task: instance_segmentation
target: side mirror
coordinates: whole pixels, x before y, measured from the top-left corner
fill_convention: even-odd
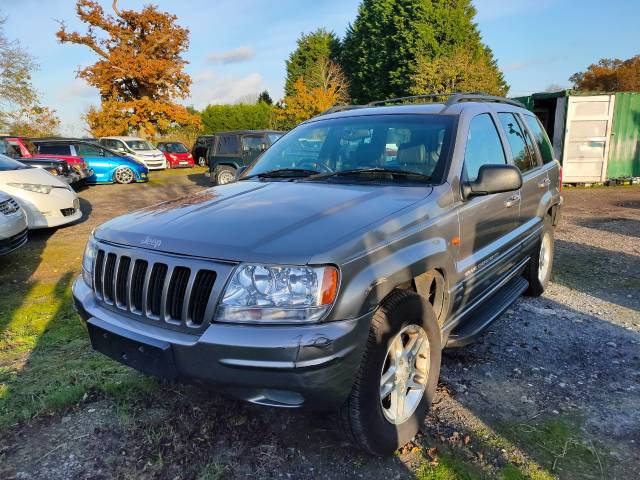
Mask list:
[[[522,185],[522,175],[517,167],[510,165],[492,165],[490,164],[481,166],[476,180],[472,182],[464,182],[462,189],[463,195],[465,199],[477,196],[481,196],[518,190]]]
[[[246,171],[248,167],[246,166],[241,166],[236,170],[236,174],[235,176],[236,180],[238,180],[242,174]]]

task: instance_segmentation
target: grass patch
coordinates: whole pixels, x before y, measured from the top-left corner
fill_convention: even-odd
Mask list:
[[[591,441],[586,439],[580,428],[581,421],[563,416],[562,418],[544,419],[533,424],[510,424],[507,429],[513,437],[514,441],[525,448],[543,466],[552,474],[571,479],[596,478],[607,478],[607,459],[603,456],[603,452],[599,452]]]
[[[222,463],[213,461],[204,466],[200,471],[197,476],[197,480],[217,480],[221,479],[228,470],[228,466]]]
[[[470,463],[462,461],[461,459],[451,455],[440,455],[437,460],[437,464],[424,464],[420,466],[416,473],[417,480],[472,480],[489,478],[479,469]]]
[[[66,273],[55,283],[35,283],[22,298],[22,302],[18,302],[19,296],[3,294],[0,298],[0,357],[0,429],[41,414],[59,411],[77,403],[91,390],[102,390],[119,402],[130,402],[154,389],[155,382],[92,351],[86,332],[72,306],[71,291],[72,273]]]

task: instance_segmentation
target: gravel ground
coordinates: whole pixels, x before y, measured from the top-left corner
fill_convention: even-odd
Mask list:
[[[419,438],[390,459],[370,458],[342,442],[333,429],[332,417],[261,408],[226,399],[190,386],[160,385],[148,394],[118,401],[96,390],[70,409],[17,426],[0,437],[0,478],[246,478],[404,478],[415,475],[426,477],[438,465],[453,463],[458,476],[524,478],[506,475],[514,465],[523,473],[539,478],[637,478],[640,452],[640,188],[565,189],[565,214],[556,232],[556,254],[553,282],[543,298],[519,300],[495,323],[477,344],[444,353],[440,392]],[[173,172],[157,185],[91,188],[81,192],[83,209],[90,215],[84,223],[34,239],[50,245],[85,237],[93,227],[111,217],[147,203],[200,190],[205,184],[199,175],[177,175]],[[31,276],[56,275],[40,266]],[[78,262],[75,257],[61,263]]]

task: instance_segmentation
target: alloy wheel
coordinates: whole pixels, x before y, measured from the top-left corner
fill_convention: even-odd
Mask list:
[[[115,174],[116,180],[119,183],[126,184],[131,183],[134,179],[134,175],[132,170],[126,167],[124,167],[116,170]]]
[[[548,272],[550,264],[551,248],[551,237],[549,233],[545,232],[541,238],[538,265],[538,278],[540,282],[544,282],[547,277]]]
[[[391,424],[402,424],[415,412],[423,397],[429,372],[429,344],[427,334],[421,326],[411,324],[405,327],[394,337],[389,346],[380,376],[380,402],[384,416]]]

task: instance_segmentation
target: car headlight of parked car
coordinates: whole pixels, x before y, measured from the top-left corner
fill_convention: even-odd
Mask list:
[[[7,185],[11,187],[16,188],[27,190],[33,192],[45,194],[49,194],[54,187],[47,185],[36,184],[24,183],[8,183]]]
[[[92,282],[92,274],[93,266],[95,258],[97,251],[97,243],[92,233],[86,245],[82,263],[82,275],[84,280],[87,285],[91,288],[93,287]]]
[[[243,264],[236,268],[225,290],[216,314],[216,321],[235,323],[309,323],[319,321],[332,306],[338,292],[339,276],[337,268],[330,266],[315,267],[303,266],[280,266],[253,264]]]

